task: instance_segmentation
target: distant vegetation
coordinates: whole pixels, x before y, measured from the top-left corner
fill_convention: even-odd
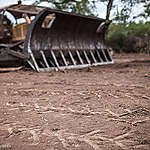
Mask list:
[[[115,50],[113,51],[120,52],[122,51],[127,52],[149,52],[150,54],[150,22],[143,23],[142,21],[138,23],[132,22],[125,25],[120,23],[112,23],[110,26],[109,31],[107,35],[107,43]]]

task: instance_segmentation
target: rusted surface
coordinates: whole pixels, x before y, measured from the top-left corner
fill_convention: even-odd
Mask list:
[[[39,13],[30,25],[29,25],[26,36],[24,51],[28,51],[31,57],[30,64],[37,72],[44,71],[51,71],[52,68],[65,69],[81,68],[89,66],[107,64],[113,63],[111,56],[109,54],[107,46],[105,44],[105,35],[106,29],[98,31],[99,27],[105,20],[100,18],[93,17],[74,14],[55,10],[49,9],[45,9]]]
[[[4,9],[9,12],[16,18],[22,18],[22,14],[26,13],[27,14],[30,16],[34,16],[37,15],[40,11],[44,9],[45,7],[36,6],[30,5],[14,5],[10,6]]]
[[[27,49],[27,45],[30,45],[30,47],[32,51],[46,50],[60,50],[60,49],[64,50],[68,49],[73,50],[79,49],[78,50],[82,49],[86,49],[86,50],[90,49],[94,49],[98,48],[101,44],[100,42],[104,40],[103,34],[101,33],[96,33],[98,26],[105,20],[101,19],[72,14],[64,12],[48,9],[41,12],[41,13],[37,15],[35,20],[32,23],[28,30],[27,34],[27,38],[25,42],[25,50]],[[55,19],[51,27],[52,28],[42,28],[42,24],[46,16],[55,13]]]

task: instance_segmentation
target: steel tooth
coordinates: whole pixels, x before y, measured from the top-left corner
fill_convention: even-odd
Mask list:
[[[52,49],[51,52],[51,53],[55,63],[58,68],[59,68],[59,65],[55,55]]]
[[[71,52],[72,51],[69,51],[69,55],[71,59],[71,60],[73,63],[73,65],[76,65],[76,63]]]
[[[46,59],[45,55],[43,51],[40,51],[41,54],[45,64],[47,68],[51,68],[50,67]]]
[[[92,51],[90,49],[90,53],[92,57],[92,58],[94,61],[94,63],[98,63],[97,62]]]
[[[32,52],[30,52],[30,55],[35,67],[38,73],[39,71],[40,73],[39,67]]]
[[[101,62],[103,62],[103,61],[98,50],[96,50],[97,55]]]
[[[88,63],[89,65],[90,63],[90,61],[85,50],[83,51],[85,52],[83,52]]]
[[[55,67],[55,64],[49,59],[50,64],[54,67]]]
[[[39,61],[39,62],[44,69],[45,67],[45,66],[43,62],[41,61]]]
[[[101,49],[102,52],[105,58],[106,62],[108,62],[108,60],[104,51],[104,49]]]
[[[33,70],[36,70],[34,66],[29,59],[28,61],[27,61]]]
[[[82,59],[78,50],[76,50],[76,52],[81,64],[84,64]]]
[[[67,66],[68,66],[67,62],[63,53],[61,49],[60,52],[60,53],[66,67]]]
[[[108,61],[112,61],[112,58],[110,54],[108,49],[106,49],[108,56]]]

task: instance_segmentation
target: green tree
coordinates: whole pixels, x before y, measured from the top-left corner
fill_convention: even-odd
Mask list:
[[[97,2],[107,2],[108,6],[107,4],[107,16],[106,18],[108,19],[110,15],[110,13],[112,6],[114,0],[90,0],[92,1],[86,0],[35,0],[34,5],[36,5],[42,2],[47,2],[53,4],[54,8],[57,9],[62,10],[66,10],[71,12],[75,12],[80,14],[97,15],[95,14],[94,13],[95,8],[96,10],[96,6]]]
[[[93,2],[89,2],[88,0],[36,0],[34,3],[34,5],[36,5],[42,2],[47,2],[53,4],[53,5],[55,9],[64,10],[77,13],[82,14],[95,15],[93,14],[93,10],[95,6],[94,0]]]
[[[97,10],[97,14],[96,13],[96,7],[97,3],[102,2],[104,2],[107,6],[107,15],[106,19],[108,19],[110,15],[110,11],[113,7],[116,12],[117,13],[114,13],[113,17],[116,21],[124,23],[124,24],[128,22],[131,15],[132,10],[134,6],[134,5],[138,4],[144,6],[143,13],[139,14],[134,14],[136,15],[132,18],[134,19],[141,16],[145,18],[146,20],[150,15],[150,1],[148,0],[111,0],[74,0],[35,0],[34,4],[36,5],[42,2],[46,2],[51,3],[54,7],[55,9],[64,10],[71,12],[75,12],[81,14],[90,15],[99,15]],[[122,8],[121,10],[119,9],[119,12],[117,8]],[[114,5],[113,6],[113,1],[116,4]],[[22,0],[24,1],[26,0]]]

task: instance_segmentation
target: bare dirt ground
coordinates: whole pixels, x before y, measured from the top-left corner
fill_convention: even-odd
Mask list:
[[[70,70],[62,72],[38,73],[31,71],[22,70],[17,72],[0,73],[0,145],[11,145],[11,150],[150,150],[150,56],[141,54],[123,54],[114,56],[115,64],[111,65],[101,66],[79,70]]]

